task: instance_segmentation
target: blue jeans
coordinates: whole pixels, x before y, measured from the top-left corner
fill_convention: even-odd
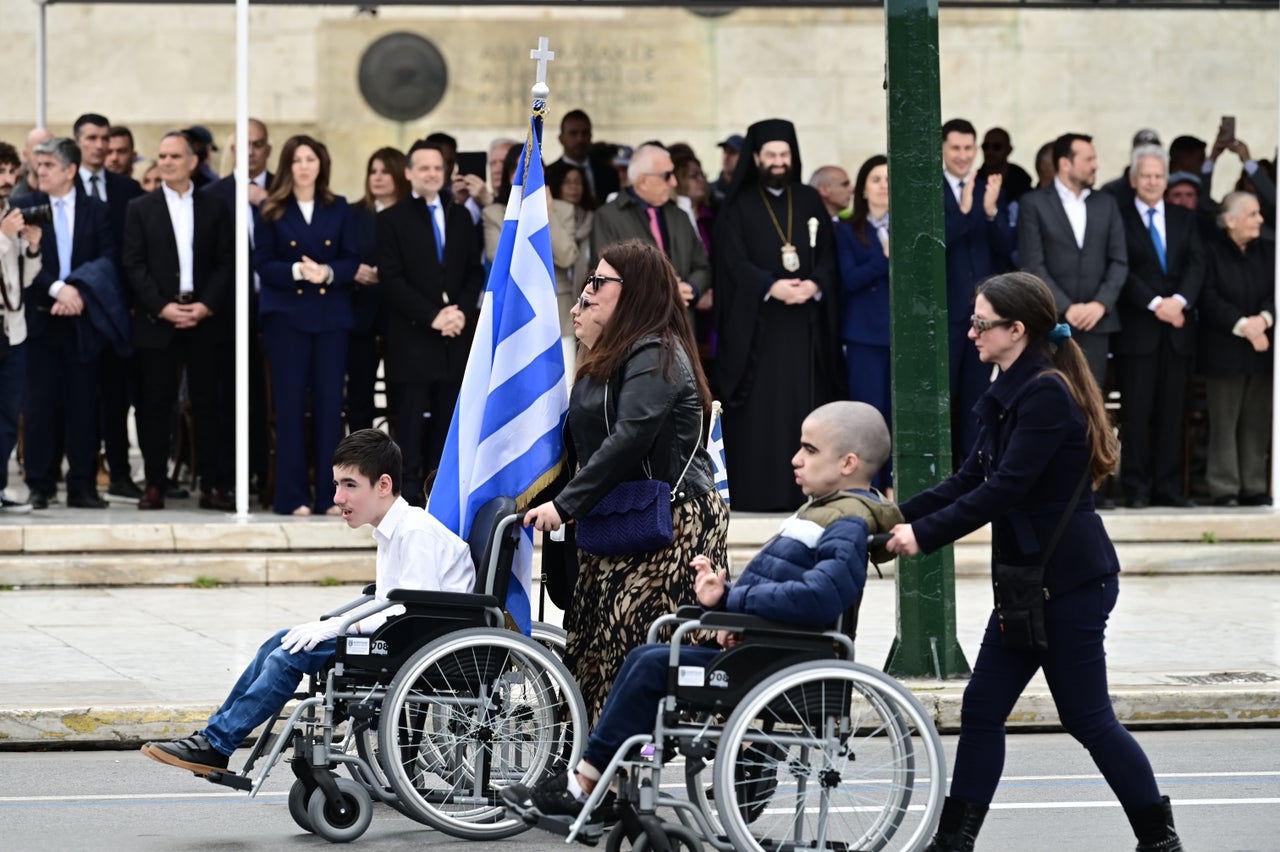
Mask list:
[[[607,697],[597,724],[589,738],[582,757],[595,768],[602,769],[607,765],[624,741],[634,735],[654,731],[660,699],[665,696],[670,652],[670,645],[658,643],[639,646],[628,653]],[[721,651],[717,649],[681,645],[679,661],[681,665],[704,666]]]
[[[273,717],[295,691],[303,677],[319,670],[333,659],[337,640],[325,640],[310,651],[303,650],[292,655],[279,644],[288,630],[280,630],[260,646],[253,661],[245,670],[218,711],[209,719],[203,734],[217,752],[230,756],[254,728]]]
[[[1045,604],[1048,651],[1036,652],[1006,649],[1001,643],[998,622],[993,611],[962,703],[960,731],[950,795],[963,801],[990,804],[1003,769],[1005,750],[1005,722],[1016,701],[1035,672],[1042,667],[1063,727],[1089,751],[1092,758],[1124,808],[1138,808],[1161,801],[1150,763],[1140,746],[1116,719],[1107,688],[1104,641],[1105,625],[1118,597],[1118,576],[1112,575],[1057,596]]]
[[[0,492],[8,486],[8,463],[17,443],[18,425],[26,383],[26,358],[27,350],[25,342],[15,345],[11,345],[6,356],[0,360]]]

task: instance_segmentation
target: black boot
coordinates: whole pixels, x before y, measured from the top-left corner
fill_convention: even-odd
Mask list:
[[[973,852],[976,839],[989,808],[989,805],[962,801],[951,797],[946,797],[937,832],[925,852]]]
[[[1159,803],[1135,809],[1126,808],[1125,811],[1138,841],[1136,852],[1183,852],[1183,847],[1176,833],[1169,797],[1164,796]]]

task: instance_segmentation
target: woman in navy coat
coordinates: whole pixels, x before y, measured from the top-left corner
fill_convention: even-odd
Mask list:
[[[255,226],[255,267],[261,277],[260,312],[263,339],[269,362],[275,418],[275,477],[274,510],[279,514],[307,515],[314,511],[336,514],[332,499],[330,460],[341,436],[343,395],[349,332],[353,325],[352,289],[359,262],[355,221],[345,200],[328,189],[330,162],[326,147],[308,136],[293,136],[284,145],[274,179]],[[311,415],[311,460],[316,470],[314,503],[308,483],[308,452],[305,443],[308,402]]]
[[[889,550],[907,556],[934,551],[991,522],[993,563],[1038,566],[1074,493],[1080,498],[1044,570],[1046,651],[1005,647],[995,612],[991,614],[963,701],[961,729],[951,788],[931,850],[971,850],[1003,770],[1006,719],[1030,678],[1042,668],[1064,728],[1086,747],[1127,813],[1142,852],[1181,852],[1167,797],[1161,797],[1145,752],[1116,719],[1107,689],[1104,642],[1105,624],[1117,598],[1119,564],[1111,542],[1094,508],[1092,490],[1079,488],[1083,479],[1097,483],[1115,469],[1119,448],[1107,420],[1101,396],[1068,326],[1057,323],[1057,312],[1048,285],[1030,273],[1016,272],[994,277],[979,285],[969,334],[983,363],[999,365],[1001,374],[974,406],[981,425],[976,445],[957,474],[900,505],[907,522],[894,528]]]
[[[849,399],[869,403],[880,412],[891,429],[891,382],[888,232],[889,209],[887,157],[877,154],[864,162],[857,173],[853,194],[853,213],[848,223],[840,223],[834,229],[838,263],[841,279],[841,331],[848,378]],[[887,463],[876,477],[876,485],[883,490],[892,484],[891,464]]]

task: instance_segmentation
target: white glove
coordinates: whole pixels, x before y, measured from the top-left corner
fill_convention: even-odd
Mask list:
[[[319,643],[337,637],[342,620],[337,618],[307,623],[292,628],[281,640],[281,644],[291,654],[295,654],[302,650],[312,651]]]

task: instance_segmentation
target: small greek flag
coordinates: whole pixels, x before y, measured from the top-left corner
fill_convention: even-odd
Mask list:
[[[720,401],[713,401],[712,406],[712,423],[708,439],[707,450],[712,460],[716,487],[726,505],[730,506],[730,494],[724,443],[721,422],[722,407]]]

